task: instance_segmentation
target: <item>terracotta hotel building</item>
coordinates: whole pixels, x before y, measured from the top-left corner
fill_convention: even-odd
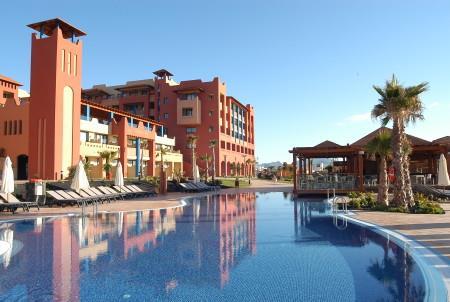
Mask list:
[[[233,97],[227,96],[226,85],[217,78],[209,82],[194,80],[176,82],[168,70],[157,70],[151,78],[113,86],[96,85],[88,89],[81,88],[82,62],[82,41],[77,38],[84,36],[84,32],[60,19],[53,19],[28,25],[36,31],[31,38],[31,58],[30,95],[18,88],[22,85],[6,76],[0,76],[0,161],[7,155],[11,157],[17,179],[41,178],[50,180],[68,177],[69,168],[77,164],[81,156],[92,163],[91,177],[103,177],[104,160],[100,158],[99,151],[116,151],[128,178],[140,175],[158,175],[161,162],[161,149],[166,150],[163,160],[168,176],[184,171],[187,176],[192,176],[192,152],[187,143],[188,135],[198,136],[195,153],[197,157],[207,154],[212,155],[210,140],[216,140],[215,164],[216,175],[227,176],[233,173],[245,174],[254,173],[254,165],[246,162],[254,159],[254,108],[250,105],[245,105]],[[204,170],[204,162],[197,159],[196,163]]]

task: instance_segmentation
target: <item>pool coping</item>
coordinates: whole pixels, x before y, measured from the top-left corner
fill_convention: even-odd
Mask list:
[[[391,230],[376,224],[360,220],[348,215],[355,215],[350,210],[349,213],[331,213],[330,216],[336,216],[349,221],[352,223],[363,226],[393,241],[402,248],[415,260],[424,276],[425,283],[427,290],[426,301],[441,301],[439,300],[445,297],[438,294],[444,289],[446,292],[446,297],[447,301],[450,301],[450,278],[446,276],[436,268],[443,267],[450,267],[450,261],[445,260],[440,254],[433,251],[431,249],[410,237],[399,232]]]

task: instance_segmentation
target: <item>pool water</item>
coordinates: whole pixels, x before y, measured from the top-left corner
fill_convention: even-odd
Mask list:
[[[122,213],[101,213],[93,217],[70,216],[13,222],[0,224],[0,239],[12,244],[12,250],[0,256],[0,301],[425,301],[431,296],[439,301],[438,295],[445,301],[445,293],[432,293],[421,267],[408,253],[393,241],[373,230],[330,215],[330,207],[326,202],[292,201],[288,193],[243,193],[239,194],[207,196],[185,200],[187,206],[163,210]]]

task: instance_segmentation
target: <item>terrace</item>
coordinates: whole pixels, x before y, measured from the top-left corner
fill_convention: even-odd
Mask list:
[[[305,195],[314,194],[325,195],[330,190],[334,190],[338,194],[342,194],[354,191],[364,191],[372,187],[376,187],[378,183],[378,159],[369,156],[365,150],[367,145],[376,135],[382,129],[377,129],[352,144],[342,146],[330,141],[325,141],[313,147],[296,147],[289,151],[293,154],[294,167],[296,172],[294,175],[294,192],[300,195]],[[449,150],[448,146],[437,141],[430,142],[414,136],[408,135],[408,139],[412,146],[412,153],[410,157],[410,169],[412,182],[418,184],[427,184],[432,185],[436,183],[439,155],[444,154],[449,159]],[[332,164],[326,169],[315,169],[313,162],[319,160],[331,160]],[[388,128],[384,128],[385,131],[392,131]]]

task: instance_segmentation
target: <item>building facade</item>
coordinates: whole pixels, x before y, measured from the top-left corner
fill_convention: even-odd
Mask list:
[[[101,85],[96,85],[91,88],[83,90],[83,98],[111,107],[156,120],[163,124],[157,131],[160,136],[168,135],[176,137],[176,147],[184,156],[184,170],[188,176],[192,176],[194,164],[198,165],[201,171],[206,172],[206,162],[199,159],[201,156],[208,155],[212,157],[213,150],[210,146],[211,141],[215,141],[214,155],[215,159],[214,167],[217,176],[246,175],[254,175],[255,146],[254,141],[254,108],[250,105],[245,105],[235,98],[227,95],[226,84],[220,81],[217,77],[209,82],[195,80],[176,82],[169,71],[163,69],[154,72],[155,78],[128,82],[124,85],[111,86]],[[192,148],[188,142],[190,136],[197,137],[194,156]],[[211,169],[208,175],[212,175],[213,164],[210,164]]]
[[[156,131],[164,125],[152,119],[113,107],[109,107],[81,98],[81,90],[82,43],[78,38],[86,34],[59,18],[27,25],[39,33],[32,33],[31,54],[30,97],[19,97],[19,83],[4,76],[0,76],[0,159],[10,155],[15,171],[15,176],[19,179],[40,178],[50,180],[67,179],[71,169],[82,159],[86,159],[91,167],[89,173],[91,177],[104,177],[106,160],[100,154],[108,151],[112,153],[112,164],[114,168],[117,160],[121,160],[125,177],[154,176],[157,172],[156,167],[158,151],[163,145],[176,155],[165,157],[163,167],[169,166],[173,175],[175,168],[182,169],[182,155],[174,150],[175,140],[165,137],[158,138]],[[167,160],[177,161],[172,163]]]

